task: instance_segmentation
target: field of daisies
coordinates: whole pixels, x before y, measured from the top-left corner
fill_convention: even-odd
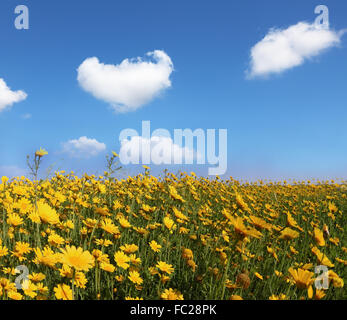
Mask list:
[[[216,300],[259,299],[346,299],[347,255],[347,184],[342,181],[308,181],[239,183],[231,178],[227,180],[199,178],[193,173],[181,173],[176,176],[167,172],[161,177],[153,177],[145,166],[143,174],[118,180],[111,169],[113,160],[117,157],[115,153],[108,159],[110,166],[103,176],[85,175],[78,177],[72,173],[57,172],[47,180],[34,179],[45,152],[37,151],[31,167],[33,178],[19,177],[11,179],[2,176],[0,187],[0,299],[33,300],[111,299],[120,300],[146,299],[183,300],[212,299]]]

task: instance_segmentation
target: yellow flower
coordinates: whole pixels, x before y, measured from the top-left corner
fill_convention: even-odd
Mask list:
[[[27,277],[33,282],[39,282],[45,279],[46,276],[42,273],[33,273]]]
[[[194,263],[193,259],[188,259],[187,261],[186,259],[186,263],[190,268],[191,266],[192,271],[195,272],[197,266],[195,262]]]
[[[21,300],[23,299],[23,295],[18,292],[14,291],[10,291],[8,292],[8,296],[10,299],[17,300]]]
[[[16,251],[12,252],[12,256],[16,256],[20,261],[26,260],[26,259],[23,255],[32,251],[32,248],[31,248],[29,243],[17,241],[15,246],[15,250]]]
[[[113,203],[113,209],[116,210],[123,207],[123,205],[117,200],[116,199]]]
[[[4,278],[0,278],[0,293],[2,296],[4,290],[5,292],[16,291],[16,288],[15,283],[10,282],[8,279]]]
[[[337,275],[334,271],[330,270],[329,269],[328,274],[329,280],[333,282],[333,286],[336,288],[343,288],[344,286],[344,280]]]
[[[32,209],[32,205],[30,201],[26,198],[21,198],[15,205],[16,208],[18,208],[21,214],[26,214]]]
[[[6,184],[8,182],[9,178],[5,176],[2,176],[1,180],[2,182],[2,184]]]
[[[165,218],[164,216],[163,222],[166,228],[170,229],[168,230],[175,229],[176,226],[173,220],[168,216],[166,216]]]
[[[111,273],[115,271],[115,266],[109,263],[102,262],[100,265],[100,268],[103,269],[103,270]]]
[[[252,215],[249,217],[253,225],[261,229],[266,229],[270,230],[272,229],[272,225],[264,220],[258,217]]]
[[[315,240],[319,246],[325,246],[325,242],[324,238],[323,233],[320,229],[316,228],[314,228],[314,236]]]
[[[37,295],[37,293],[35,291],[37,290],[37,286],[29,280],[24,280],[22,284],[22,289],[23,287],[24,294],[32,298],[36,297]]]
[[[153,276],[160,273],[158,271],[155,267],[149,267],[148,269],[151,275]]]
[[[8,224],[13,226],[14,227],[18,226],[22,224],[23,224],[24,221],[23,220],[18,214],[14,213],[10,213],[8,216],[7,222]]]
[[[115,225],[114,224],[111,219],[107,218],[106,218],[101,222],[101,226],[100,227],[107,232],[111,234],[119,234],[119,228]]]
[[[148,232],[145,228],[139,227],[133,227],[133,229],[141,235],[145,235],[149,233]]]
[[[244,224],[243,219],[240,217],[234,217],[230,216],[229,219],[230,223],[234,226],[235,232],[241,236],[241,237],[252,236],[250,237],[260,238],[262,237],[262,233],[255,229],[251,228],[247,228]]]
[[[325,290],[316,290],[314,298],[316,300],[321,300],[326,295],[324,291]]]
[[[173,199],[181,201],[183,203],[186,201],[180,196],[175,188],[175,187],[169,185],[169,187],[168,185],[170,195]]]
[[[336,213],[338,210],[338,209],[335,204],[329,201],[328,206],[330,212],[332,213]]]
[[[186,216],[180,211],[175,207],[172,208],[174,213],[176,217],[176,218],[181,219],[185,221],[189,221],[189,218]]]
[[[230,242],[230,238],[226,232],[227,231],[222,230],[222,236],[225,241],[229,243]]]
[[[67,220],[64,224],[65,227],[72,230],[73,228],[74,230],[74,225],[72,221],[71,220]]]
[[[53,209],[46,203],[42,200],[40,200],[37,205],[37,213],[40,218],[42,222],[54,225],[54,224],[58,224],[60,222],[59,217],[59,216],[55,210]]]
[[[131,263],[137,265],[135,264],[140,264],[141,262],[141,258],[135,256],[137,255],[134,254],[130,254],[129,259],[130,257],[130,261]]]
[[[42,222],[41,221],[39,214],[38,215],[37,211],[32,211],[28,216],[29,219],[33,222],[38,224]]]
[[[33,250],[31,249],[33,248],[31,248],[29,243],[18,241],[15,246],[15,251],[20,252],[18,253],[24,254],[28,253]]]
[[[80,247],[76,248],[75,246],[66,246],[65,249],[60,249],[62,253],[60,255],[60,262],[69,266],[73,268],[78,271],[87,271],[94,266],[94,258],[90,253],[89,251],[85,251]]]
[[[312,299],[313,295],[313,290],[312,286],[309,286],[307,291],[308,293],[308,298],[311,299]]]
[[[57,263],[59,258],[58,254],[54,253],[47,245],[41,252],[41,249],[40,248],[34,249],[34,251],[36,255],[35,259],[32,261],[36,264],[42,264],[47,266],[52,267]]]
[[[138,250],[138,246],[134,244],[126,244],[120,247],[120,249],[126,253],[128,254],[136,252]]]
[[[97,261],[101,263],[109,263],[110,261],[108,255],[108,254],[101,253],[103,252],[97,249],[94,249],[92,252],[92,254]]]
[[[261,280],[263,280],[263,276],[257,272],[255,272],[254,275]]]
[[[130,266],[128,262],[130,262],[130,258],[122,251],[117,251],[114,256],[114,259],[118,266],[126,270]]]
[[[156,209],[156,207],[152,207],[146,204],[142,204],[142,210],[144,210],[146,212],[154,212]]]
[[[124,280],[124,276],[122,275],[118,275],[120,276],[115,276],[115,279],[119,282],[123,282]]]
[[[111,245],[112,245],[112,241],[111,241],[107,239],[96,239],[95,242],[97,245],[101,245],[102,246],[107,247]]]
[[[8,254],[8,250],[5,246],[1,246],[0,244],[0,257],[6,256]]]
[[[86,288],[86,285],[87,281],[88,281],[83,272],[77,271],[74,278],[71,282],[71,284],[73,280],[74,281],[74,286],[75,284],[77,288],[78,287],[84,289]]]
[[[40,146],[40,149],[35,152],[35,156],[42,157],[45,155],[49,154],[48,153],[44,148],[43,150]]]
[[[291,240],[297,238],[299,235],[300,234],[296,231],[287,227],[281,232],[281,233],[278,239]]]
[[[54,288],[55,296],[57,299],[62,300],[72,300],[72,291],[70,287],[68,285],[64,284],[60,284]]]
[[[192,250],[191,250],[187,248],[182,248],[182,257],[185,259],[192,259],[194,258]]]
[[[160,274],[160,279],[161,283],[166,284],[170,279],[170,277],[166,275],[162,274],[161,276]]]
[[[47,293],[49,291],[48,287],[43,285],[43,283],[37,283],[36,286],[38,292],[42,294]]]
[[[120,224],[123,228],[130,228],[131,226],[131,225],[128,220],[124,218],[121,218],[118,220]]]
[[[271,295],[269,298],[269,300],[287,300],[287,298],[285,294],[281,294],[279,295]]]
[[[220,260],[224,263],[228,262],[227,261],[227,255],[224,251],[220,251],[219,254]]]
[[[171,264],[168,264],[162,261],[159,261],[156,266],[160,271],[165,272],[169,274],[170,274],[174,272],[174,269]]]
[[[236,194],[236,203],[238,207],[242,210],[246,211],[250,211],[250,209],[248,205],[244,201],[241,195],[237,193]]]
[[[296,270],[292,268],[289,268],[288,270],[292,277],[296,285],[299,289],[306,289],[310,287],[314,281],[314,279],[312,278],[314,275],[314,273],[307,270],[306,270],[299,268]]]
[[[290,213],[291,212],[288,212],[286,213],[287,217],[287,224],[292,227],[299,229],[300,231],[304,231],[298,224],[295,220]]]
[[[292,246],[289,247],[291,252],[294,254],[298,254],[299,252]]]
[[[16,272],[16,268],[6,267],[3,268],[3,273],[12,275],[16,275],[17,271]]]
[[[128,279],[129,277],[130,281],[134,283],[139,285],[143,283],[143,279],[141,278],[139,273],[136,271],[130,271],[129,274]]]
[[[338,246],[338,245],[340,241],[337,237],[333,238],[330,237],[329,240],[331,242],[335,245]]]
[[[52,234],[48,237],[48,243],[53,246],[59,246],[64,244],[65,242],[64,238],[54,233]]]
[[[69,266],[64,264],[59,270],[61,276],[63,277],[72,278],[73,274],[73,270]]]
[[[189,230],[189,229],[182,227],[179,228],[179,233],[182,234],[188,234]]]
[[[319,264],[324,265],[328,267],[334,267],[334,263],[333,265],[326,255],[323,254],[317,247],[313,247],[311,250],[316,256],[319,262]]]
[[[183,295],[177,290],[170,288],[169,289],[165,289],[163,293],[160,295],[161,299],[166,300],[184,300],[183,297]]]
[[[151,248],[154,252],[160,252],[160,250],[162,247],[162,246],[158,244],[155,240],[152,240],[149,244]]]

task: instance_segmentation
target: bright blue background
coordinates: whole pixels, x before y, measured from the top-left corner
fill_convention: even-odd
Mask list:
[[[247,179],[266,178],[347,178],[347,60],[346,35],[342,39],[341,47],[331,49],[309,62],[266,80],[262,79],[247,80],[244,73],[248,69],[250,48],[263,38],[271,27],[285,28],[300,21],[314,22],[314,8],[321,3],[316,1],[254,1],[138,0],[126,1],[112,0],[84,1],[11,0],[0,2],[0,76],[12,90],[23,90],[29,95],[25,101],[15,104],[11,110],[0,113],[0,166],[14,166],[25,169],[25,156],[42,146],[50,152],[44,160],[46,165],[57,162],[55,169],[73,169],[77,171],[102,172],[105,153],[88,160],[77,160],[58,153],[62,142],[85,135],[105,143],[109,151],[119,151],[118,135],[123,128],[141,129],[141,120],[150,120],[152,129],[165,128],[172,132],[174,128],[228,128],[228,176]],[[78,87],[76,68],[88,57],[96,56],[104,63],[117,64],[126,58],[142,56],[156,49],[164,50],[172,59],[175,69],[171,77],[172,87],[159,98],[135,112],[115,115],[106,103],[96,99]],[[330,0],[323,3],[329,7],[331,28],[339,30],[347,27],[347,1]],[[14,8],[21,3],[27,5],[30,11],[30,30],[16,30],[14,26]],[[206,167],[193,166],[186,168],[207,175]],[[26,113],[32,114],[32,118],[25,120],[21,117]]]

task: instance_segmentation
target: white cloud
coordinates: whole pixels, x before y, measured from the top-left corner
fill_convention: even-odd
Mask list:
[[[106,145],[103,143],[98,142],[96,139],[90,139],[85,136],[83,136],[78,139],[73,139],[63,143],[63,152],[69,154],[73,157],[82,158],[88,158],[94,156],[95,156],[106,149]]]
[[[5,81],[1,78],[0,79],[0,112],[4,110],[5,108],[10,107],[15,103],[19,102],[26,99],[28,95],[24,92],[20,90],[16,91],[12,91],[7,85]]]
[[[148,103],[161,92],[171,86],[171,82],[169,78],[173,70],[173,64],[169,56],[164,51],[158,50],[147,53],[147,56],[152,57],[154,61],[145,61],[141,58],[133,59],[125,59],[118,65],[105,64],[101,63],[97,57],[88,58],[78,67],[78,81],[81,87],[95,97],[109,103],[118,112],[126,112],[133,111]]]
[[[0,166],[0,177],[5,176],[6,176],[10,178],[16,177],[27,176],[27,170],[21,168],[16,166],[10,165],[12,166]]]
[[[251,52],[250,70],[248,72],[249,77],[264,76],[274,73],[280,73],[286,70],[303,64],[305,60],[318,55],[328,48],[338,45],[342,36],[345,31],[341,31],[337,32],[330,29],[325,29],[321,27],[317,27],[314,23],[310,24],[305,22],[300,22],[285,29],[271,29],[263,39],[252,47]]]
[[[130,140],[126,139],[121,142],[121,146],[119,154],[120,160],[122,164],[126,164],[133,163],[131,164],[148,163],[146,164],[152,163],[156,165],[165,164],[181,164],[191,162],[199,156],[196,151],[186,147],[182,147],[174,143],[170,137],[160,136],[152,136],[150,139],[139,136],[133,136]]]
[[[31,118],[32,116],[32,114],[28,113],[23,114],[21,115],[22,119],[26,120]]]

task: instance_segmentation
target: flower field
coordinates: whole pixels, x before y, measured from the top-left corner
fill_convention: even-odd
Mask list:
[[[229,180],[197,178],[194,173],[174,175],[166,172],[163,177],[153,177],[146,167],[144,174],[119,180],[108,175],[76,177],[73,173],[58,172],[50,179],[38,181],[20,177],[11,180],[2,176],[0,188],[0,298],[8,299],[186,299],[346,299],[347,227],[347,188],[344,182],[325,181],[280,183],[240,183],[230,178]],[[315,268],[321,265],[327,266],[327,288],[317,286],[317,278],[323,275],[315,272]],[[25,266],[30,274],[24,279],[21,271],[16,273],[16,266]],[[16,277],[22,277],[20,288],[16,286]]]

